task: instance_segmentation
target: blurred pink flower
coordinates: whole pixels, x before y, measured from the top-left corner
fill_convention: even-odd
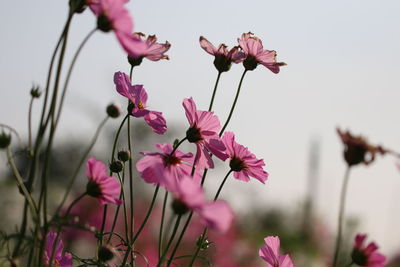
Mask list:
[[[233,213],[228,204],[224,201],[220,200],[209,202],[206,201],[204,192],[199,183],[195,181],[189,176],[184,176],[177,180],[172,181],[166,187],[168,191],[172,192],[175,197],[173,204],[173,208],[176,213],[181,215],[187,212],[188,208],[198,214],[202,222],[209,228],[222,232],[226,232],[231,224],[233,219]]]
[[[368,235],[357,234],[355,238],[353,249],[351,256],[354,263],[360,266],[373,267],[384,267],[386,260],[385,256],[377,252],[378,247],[373,241],[366,246],[365,245],[365,240]]]
[[[144,50],[139,54],[133,57],[128,57],[128,59],[131,65],[136,66],[140,65],[143,59],[143,58],[147,58],[149,60],[154,61],[158,61],[162,59],[167,59],[168,61],[169,57],[165,54],[169,49],[171,45],[167,40],[164,44],[162,43],[157,43],[157,37],[154,35],[148,35],[145,41],[144,42],[146,46]],[[142,33],[137,32],[139,33],[134,33],[134,35],[137,39],[141,40],[146,36]]]
[[[266,245],[260,248],[259,251],[259,256],[264,260],[267,262],[267,267],[292,267],[294,266],[291,259],[288,254],[282,255],[281,256],[279,252],[280,248],[280,241],[279,237],[267,236],[264,240],[266,244]]]
[[[218,133],[221,128],[220,122],[217,116],[212,112],[197,110],[196,105],[192,98],[188,98],[183,100],[183,105],[185,110],[186,116],[189,122],[190,126],[186,133],[186,137],[190,143],[196,143],[197,150],[195,158],[195,165],[199,168],[213,168],[214,164],[210,156],[210,152],[222,160],[225,160],[229,157],[224,153],[226,148],[220,140]]]
[[[118,40],[123,48],[128,54],[129,56],[134,57],[141,54],[146,48],[146,44],[140,39],[133,35],[133,24],[132,19],[128,11],[123,5],[128,1],[124,0],[88,0],[88,4],[93,13],[97,16],[97,28],[104,32],[108,32],[113,30]]]
[[[272,50],[267,50],[263,48],[263,45],[261,40],[253,35],[253,33],[250,32],[241,34],[243,35],[238,40],[239,44],[243,51],[247,55],[243,62],[243,64],[246,70],[254,70],[258,64],[262,64],[273,72],[278,74],[280,70],[280,66],[285,66],[286,64],[282,62],[276,62],[276,51]]]
[[[100,161],[97,161],[93,156],[87,161],[87,165],[86,176],[88,177],[89,181],[87,185],[87,194],[98,199],[99,203],[103,205],[109,203],[120,204],[122,203],[117,196],[119,196],[121,188],[120,183],[112,176],[107,176],[107,169],[104,163]]]
[[[154,111],[148,110],[146,105],[148,96],[147,93],[142,85],[131,85],[131,83],[128,75],[119,71],[114,74],[114,84],[115,82],[117,92],[131,101],[132,107],[130,107],[130,112],[133,116],[138,118],[143,117],[145,121],[152,129],[155,133],[160,134],[164,134],[167,129],[166,122],[161,112]]]
[[[235,63],[239,63],[243,61],[245,57],[245,54],[239,50],[239,46],[236,46],[229,50],[225,44],[220,44],[217,48],[213,45],[205,38],[202,35],[199,40],[201,47],[208,53],[215,56],[214,65],[219,72],[225,72],[229,70],[232,62]]]
[[[263,166],[265,166],[263,159],[257,159],[255,155],[249,151],[246,147],[235,142],[235,136],[233,132],[225,132],[221,140],[224,144],[226,148],[226,152],[230,158],[230,162],[229,164],[235,178],[244,181],[249,181],[252,176],[261,182],[264,184],[268,177],[268,173],[263,170]]]
[[[59,239],[56,245],[52,262],[52,266],[63,267],[72,267],[73,262],[71,253],[65,253],[63,256],[63,243],[61,239]],[[48,232],[46,239],[46,242],[44,254],[44,264],[48,265],[50,264],[50,260],[53,250],[54,242],[56,241],[57,235],[56,233],[52,232]]]

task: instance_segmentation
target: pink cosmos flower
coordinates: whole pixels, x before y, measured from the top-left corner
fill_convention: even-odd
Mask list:
[[[238,39],[239,44],[243,51],[247,55],[243,62],[243,64],[246,70],[254,70],[258,64],[262,64],[273,72],[278,74],[280,70],[280,66],[285,66],[286,64],[282,62],[276,62],[276,51],[272,50],[267,50],[263,48],[263,45],[261,40],[253,35],[253,33],[249,32],[247,33],[243,33],[241,38]]]
[[[146,44],[138,38],[132,34],[133,32],[133,23],[128,11],[123,5],[128,1],[124,0],[87,0],[90,2],[88,4],[93,13],[97,16],[97,26],[101,31],[106,32],[113,30],[118,40],[123,48],[128,54],[129,56],[134,57],[141,54],[146,48]]]
[[[120,72],[116,72],[114,75],[114,82],[116,86],[118,93],[127,98],[131,101],[132,107],[130,112],[133,116],[138,118],[143,117],[145,121],[152,129],[155,133],[160,134],[164,134],[167,129],[166,122],[161,112],[154,111],[148,110],[146,105],[148,96],[147,93],[142,85],[131,85],[130,81],[129,76],[124,73]]]
[[[65,253],[63,256],[63,243],[61,239],[59,239],[57,244],[56,245],[52,262],[53,266],[62,267],[72,267],[73,262],[71,253]],[[49,232],[46,238],[46,242],[44,254],[44,262],[45,266],[50,264],[50,260],[53,250],[54,243],[57,237],[57,234],[53,232]]]
[[[87,194],[98,199],[99,203],[103,205],[109,203],[113,203],[118,205],[122,203],[122,202],[118,197],[120,193],[121,187],[119,182],[112,176],[107,176],[107,170],[106,166],[103,162],[96,160],[93,156],[87,161],[87,165],[86,176],[88,177],[89,181],[87,185]]]
[[[202,35],[199,40],[201,47],[208,53],[215,56],[214,65],[219,72],[225,72],[229,70],[232,62],[235,63],[239,63],[243,61],[245,57],[245,54],[239,50],[239,46],[236,46],[229,50],[225,44],[220,44],[217,48],[213,45],[205,38]]]
[[[214,164],[210,156],[210,152],[222,160],[225,160],[229,157],[224,153],[225,149],[225,145],[221,142],[218,134],[221,128],[220,122],[217,116],[212,112],[197,110],[196,105],[192,98],[184,99],[183,104],[187,118],[191,127],[186,131],[186,137],[189,142],[196,144],[197,150],[195,158],[195,165],[199,168],[213,168]]]
[[[167,40],[166,43],[162,44],[163,43],[157,43],[157,37],[154,35],[149,35],[145,41],[144,42],[146,46],[144,50],[138,55],[134,57],[128,57],[129,62],[132,66],[136,66],[140,65],[143,59],[143,58],[147,58],[149,60],[154,61],[158,61],[162,59],[169,59],[169,57],[165,54],[169,49],[171,45]],[[138,39],[142,40],[142,38],[146,36],[142,33],[135,33],[134,36]]]
[[[205,195],[203,190],[199,183],[195,181],[189,176],[184,176],[177,180],[171,181],[166,187],[168,191],[172,192],[175,198],[173,205],[174,212],[181,216],[189,210],[191,210],[198,214],[205,225],[210,228],[222,232],[227,231],[233,219],[233,213],[228,204],[224,201],[220,200],[209,202],[205,201]]]
[[[360,266],[373,267],[384,267],[386,260],[385,256],[377,252],[378,246],[373,242],[372,242],[365,246],[365,240],[367,235],[357,234],[355,238],[353,249],[351,256],[354,263]]]
[[[140,152],[145,156],[137,162],[136,167],[139,172],[144,180],[148,183],[165,185],[164,179],[174,179],[178,180],[184,176],[190,176],[193,162],[193,153],[184,153],[176,148],[175,152],[170,156],[170,155],[173,150],[173,146],[170,144],[157,144],[156,147],[160,152]],[[196,179],[197,181],[200,175],[197,172]]]
[[[235,142],[235,136],[233,132],[225,132],[221,140],[224,144],[226,148],[226,152],[230,158],[230,162],[229,164],[232,171],[234,171],[234,178],[244,181],[249,181],[252,176],[264,184],[268,177],[268,173],[263,170],[263,166],[265,166],[263,159],[257,159],[255,155],[249,151],[246,147]]]
[[[291,259],[288,254],[282,255],[281,256],[279,252],[280,248],[280,241],[279,237],[267,236],[264,240],[266,244],[266,245],[260,248],[259,251],[259,255],[263,260],[267,262],[267,267],[292,267],[294,266]]]

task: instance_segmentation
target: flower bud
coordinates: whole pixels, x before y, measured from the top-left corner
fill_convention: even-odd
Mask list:
[[[109,164],[109,167],[112,172],[117,173],[121,172],[123,168],[123,165],[121,161],[117,160]]]
[[[104,246],[103,244],[98,250],[98,257],[101,262],[106,262],[111,261],[114,257],[114,252],[112,248],[108,246]]]
[[[131,157],[130,151],[128,150],[121,150],[123,151],[119,151],[118,154],[118,159],[123,162],[124,162],[128,161]]]
[[[120,107],[116,104],[112,103],[113,104],[108,105],[106,109],[106,111],[109,117],[114,118],[116,118],[120,116],[121,112],[121,111]]]
[[[196,244],[199,248],[200,246],[200,250],[205,250],[209,248],[212,243],[213,242],[208,241],[205,237],[204,239],[203,236],[201,236],[197,239]]]
[[[33,86],[31,89],[30,93],[32,98],[39,98],[41,96],[41,92],[38,86]]]
[[[183,215],[184,214],[188,211],[188,207],[181,201],[177,199],[174,199],[172,203],[172,208],[175,214],[179,215]]]
[[[11,141],[11,135],[9,134],[7,134],[3,131],[0,135],[0,149],[4,149],[8,147],[10,145]]]

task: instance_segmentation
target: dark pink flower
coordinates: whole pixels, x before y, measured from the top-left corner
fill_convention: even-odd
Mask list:
[[[273,72],[278,74],[280,70],[280,66],[285,66],[286,64],[282,62],[276,62],[276,51],[272,50],[267,50],[263,48],[263,45],[261,40],[253,35],[253,33],[249,32],[247,33],[243,33],[241,38],[238,39],[239,44],[243,51],[247,55],[243,62],[243,64],[246,70],[254,70],[258,64],[262,64]]]
[[[156,147],[160,152],[140,152],[145,156],[137,162],[136,167],[142,178],[148,183],[165,185],[164,179],[175,179],[177,180],[184,176],[190,176],[192,168],[193,160],[193,153],[184,153],[176,148],[175,152],[171,155],[170,155],[174,147],[170,144],[157,144]],[[195,177],[197,181],[199,178],[199,173],[196,173]]]
[[[354,263],[360,266],[373,267],[384,267],[386,260],[385,256],[377,252],[378,246],[373,242],[369,243],[366,247],[365,240],[368,235],[357,234],[355,238],[353,249],[351,256]]]
[[[65,253],[63,256],[63,243],[61,239],[59,239],[56,245],[52,262],[52,266],[63,267],[72,267],[73,262],[71,253]],[[46,242],[44,254],[44,258],[43,260],[45,265],[50,265],[50,260],[53,250],[54,242],[56,241],[57,235],[57,234],[53,232],[49,232],[46,238]]]
[[[267,262],[267,267],[292,267],[294,266],[291,259],[288,254],[282,255],[281,256],[279,252],[280,248],[280,241],[279,237],[267,236],[264,240],[266,244],[266,245],[260,248],[259,251],[259,256],[264,260]]]
[[[191,210],[198,214],[204,224],[212,229],[222,232],[227,231],[233,219],[233,213],[229,206],[225,201],[219,200],[210,202],[206,201],[204,192],[199,183],[195,181],[189,176],[184,176],[177,180],[172,181],[165,187],[174,195],[175,199],[173,203],[173,208],[175,213],[182,215],[189,210]]]
[[[131,115],[138,118],[143,117],[145,121],[152,129],[155,133],[160,134],[164,134],[167,129],[166,122],[161,112],[154,111],[148,110],[146,105],[148,97],[147,93],[142,85],[131,85],[130,81],[129,76],[124,73],[120,72],[116,72],[114,75],[114,82],[116,86],[117,92],[129,99],[131,103],[130,110]]]
[[[103,162],[96,160],[93,156],[87,161],[87,165],[86,176],[88,177],[89,181],[87,185],[87,194],[98,199],[99,203],[103,205],[108,203],[121,204],[121,200],[118,198],[120,193],[121,187],[120,183],[112,176],[107,176],[107,170],[106,166]]]
[[[257,159],[255,155],[249,151],[246,147],[235,142],[235,136],[233,132],[225,132],[225,133],[221,140],[224,144],[226,148],[226,152],[230,158],[230,162],[229,164],[232,171],[234,171],[234,178],[244,181],[249,181],[251,176],[255,178],[264,184],[268,177],[268,173],[263,170],[264,162],[262,159]]]
[[[136,56],[127,58],[132,66],[136,66],[140,65],[143,59],[143,58],[147,58],[149,60],[154,61],[158,61],[162,59],[169,59],[169,57],[165,54],[169,49],[171,45],[167,40],[164,44],[160,43],[157,43],[157,37],[154,35],[149,35],[145,41],[144,42],[146,46],[141,53]],[[134,36],[138,39],[142,40],[142,38],[146,36],[142,33],[135,33]]]
[[[186,131],[186,137],[189,142],[196,144],[197,150],[195,158],[195,165],[199,168],[213,168],[214,164],[210,156],[210,152],[222,160],[226,160],[228,157],[225,153],[225,145],[221,142],[218,134],[221,128],[220,122],[217,116],[212,112],[197,110],[196,105],[192,98],[184,99],[183,104],[187,118],[191,127]]]
[[[245,57],[245,54],[239,50],[239,46],[236,46],[229,50],[225,44],[220,44],[217,48],[213,45],[205,38],[202,35],[199,40],[201,47],[208,53],[215,56],[214,65],[219,72],[225,72],[229,70],[232,62],[235,63],[239,63],[243,61]]]
[[[121,45],[128,54],[129,56],[134,57],[141,54],[146,48],[146,46],[144,42],[132,34],[133,32],[133,24],[132,19],[128,11],[125,7],[126,0],[89,0],[89,6],[92,11],[97,17],[97,28],[104,32],[114,31],[117,38]]]

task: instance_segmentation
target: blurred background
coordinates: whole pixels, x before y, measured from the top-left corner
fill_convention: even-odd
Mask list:
[[[303,255],[323,255],[315,260],[318,267],[329,257],[336,229],[340,189],[346,166],[342,158],[343,147],[334,128],[350,129],[354,134],[361,134],[373,143],[400,151],[398,118],[400,43],[400,3],[394,0],[380,1],[367,0],[311,1],[271,1],[261,0],[247,1],[134,1],[127,3],[135,23],[134,30],[149,34],[156,34],[160,41],[168,40],[172,45],[168,54],[171,60],[156,62],[145,61],[133,73],[133,83],[144,85],[149,95],[148,103],[151,108],[163,112],[170,130],[167,136],[161,137],[153,133],[139,121],[134,121],[133,131],[138,151],[154,150],[154,142],[171,142],[176,138],[182,138],[187,127],[187,122],[181,105],[183,98],[192,96],[200,109],[207,109],[217,73],[212,63],[214,59],[199,47],[198,38],[202,35],[215,45],[223,42],[230,47],[237,45],[237,39],[244,32],[250,31],[263,40],[264,48],[278,51],[278,60],[288,63],[278,75],[261,66],[246,75],[234,117],[227,130],[234,131],[239,142],[265,161],[270,176],[265,186],[256,180],[246,183],[232,179],[225,186],[222,197],[231,203],[238,217],[238,229],[252,230],[242,235],[257,251],[265,235],[280,235],[286,252],[294,254],[294,260],[306,265]],[[50,57],[67,16],[67,1],[37,1],[4,2],[0,11],[0,77],[1,83],[0,122],[15,127],[25,141],[27,134],[27,115],[30,89],[33,84],[44,85]],[[112,78],[115,71],[130,71],[125,55],[112,32],[108,34],[97,32],[84,48],[73,73],[62,118],[55,141],[56,160],[59,164],[53,166],[55,182],[64,179],[71,171],[70,166],[83,144],[87,144],[105,114],[105,106],[111,102],[117,102],[124,106],[125,102],[115,91]],[[346,211],[347,239],[352,240],[356,232],[366,233],[379,244],[381,252],[391,258],[400,253],[400,214],[398,210],[400,182],[400,173],[392,157],[379,158],[369,167],[355,167],[351,174]],[[12,229],[21,214],[12,207],[22,201],[16,189],[11,192],[9,185],[13,184],[6,169],[6,158],[3,152],[0,156],[1,164],[0,188],[2,200],[1,217],[8,216],[0,223],[4,229]],[[231,71],[222,75],[214,107],[221,121],[225,121],[243,69],[242,65],[233,65]],[[67,55],[67,63],[86,34],[95,27],[96,21],[92,13],[88,10],[75,18],[71,30]],[[92,154],[107,161],[115,129],[120,122],[119,118],[108,123]],[[211,195],[227,171],[227,166],[220,164],[209,176],[207,183]],[[39,103],[34,103],[34,126],[40,112]],[[307,252],[295,254],[301,247]],[[313,228],[313,234],[303,234]],[[144,186],[150,193],[153,188]],[[305,241],[311,246],[304,248]]]

